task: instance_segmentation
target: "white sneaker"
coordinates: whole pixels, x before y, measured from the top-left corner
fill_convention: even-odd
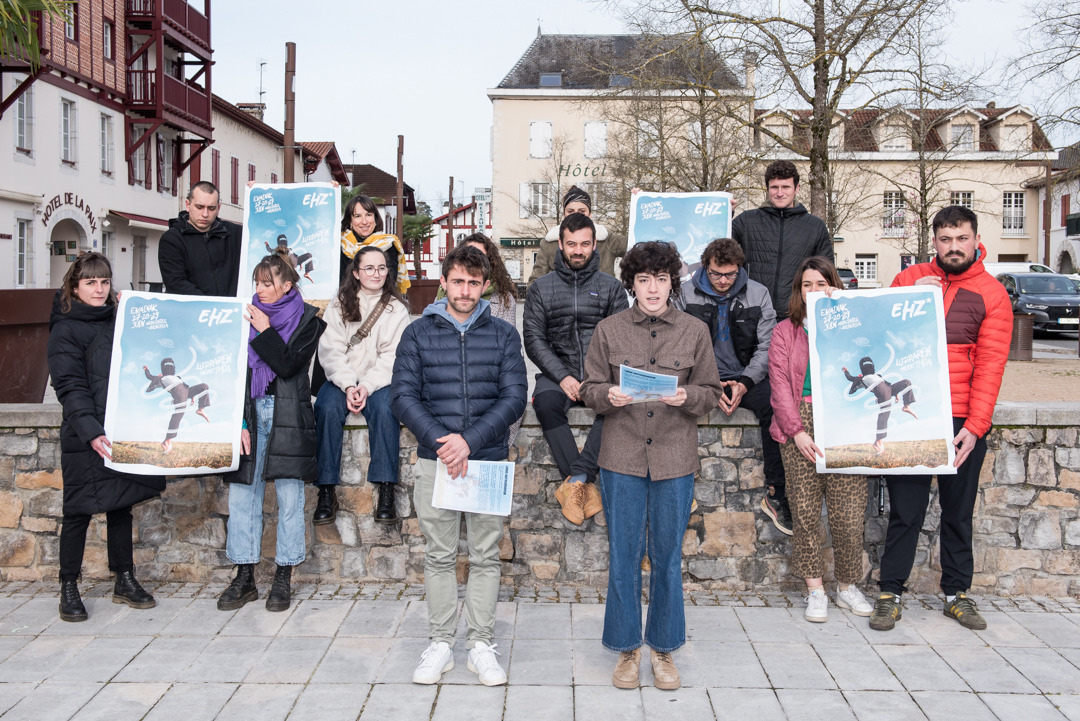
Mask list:
[[[489,645],[478,641],[473,648],[469,651],[467,665],[468,670],[477,673],[481,683],[486,686],[504,685],[507,681],[506,671],[501,667],[496,658],[498,654],[495,650],[496,644]]]
[[[808,621],[818,623],[825,623],[828,619],[828,597],[823,589],[819,588],[809,593],[807,597],[807,606],[804,612],[804,618]]]
[[[429,685],[438,683],[441,679],[442,674],[454,669],[453,651],[451,646],[445,642],[432,642],[423,653],[419,664],[414,671],[412,678],[413,683]]]
[[[835,600],[837,606],[844,609],[851,611],[854,615],[862,617],[868,617],[872,615],[874,608],[872,604],[868,601],[855,585],[852,585],[846,589],[838,590]]]

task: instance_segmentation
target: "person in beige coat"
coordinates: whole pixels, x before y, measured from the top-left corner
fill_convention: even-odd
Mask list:
[[[313,520],[314,525],[333,524],[339,507],[335,488],[339,484],[344,425],[349,413],[362,413],[368,424],[370,457],[367,472],[367,481],[378,485],[378,499],[375,509],[375,521],[381,523],[396,523],[395,491],[398,478],[400,448],[399,437],[400,427],[391,410],[390,387],[397,346],[410,317],[395,284],[389,282],[387,253],[373,246],[362,246],[350,261],[345,278],[336,297],[327,308],[324,319],[327,325],[319,344],[318,358],[328,380],[319,389],[314,408],[318,441],[318,501]]]
[[[627,236],[611,232],[603,225],[594,221],[595,231],[595,252],[599,259],[599,270],[613,276],[615,259],[623,257],[627,250]],[[540,243],[533,269],[528,280],[529,286],[538,278],[555,269],[555,256],[559,253],[560,225],[551,228]],[[578,212],[591,218],[592,213],[591,198],[587,192],[575,185],[563,197],[563,218]]]

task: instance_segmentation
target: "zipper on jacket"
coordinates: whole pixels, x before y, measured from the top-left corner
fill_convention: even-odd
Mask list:
[[[574,333],[579,355],[578,360],[579,380],[584,380],[584,371],[583,367],[584,359],[584,352],[581,341],[581,333],[579,324],[578,305],[578,293],[579,281],[578,272],[574,271]]]
[[[782,264],[783,252],[783,243],[785,223],[785,209],[779,209],[780,219],[780,229],[778,247],[771,297],[776,298],[778,291],[778,285],[780,270]]]
[[[463,430],[469,427],[469,405],[467,379],[466,380],[467,368],[466,356],[465,331],[460,331],[460,352],[462,368],[462,388],[463,410]]]

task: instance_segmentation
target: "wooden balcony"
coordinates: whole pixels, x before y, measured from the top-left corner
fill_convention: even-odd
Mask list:
[[[188,83],[166,75],[159,70],[128,70],[128,109],[147,119],[159,119],[171,125],[208,137],[212,117],[210,93],[200,86]]]
[[[208,54],[210,50],[210,21],[207,8],[207,14],[200,13],[185,0],[126,0],[127,21],[135,27],[144,30],[163,29],[171,38],[180,42],[186,50],[199,54],[199,50]]]

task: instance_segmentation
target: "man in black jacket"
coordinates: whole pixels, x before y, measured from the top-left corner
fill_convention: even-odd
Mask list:
[[[580,453],[568,423],[568,410],[575,405],[582,405],[578,390],[584,375],[585,356],[595,327],[603,318],[628,308],[627,296],[619,280],[599,270],[599,259],[595,252],[595,226],[587,215],[575,213],[564,218],[559,229],[559,252],[555,257],[555,270],[540,277],[528,288],[523,314],[523,331],[526,354],[539,368],[533,395],[533,407],[564,481],[555,494],[564,515],[571,523],[579,524],[602,509],[599,491],[595,487],[603,417],[598,415]]]
[[[219,219],[219,191],[213,183],[201,181],[191,187],[185,201],[186,210],[170,222],[170,227],[159,240],[158,261],[166,292],[187,295],[203,295],[233,297],[237,295],[242,239],[242,225]]]
[[[749,210],[735,217],[732,224],[732,234],[745,253],[750,278],[768,288],[779,321],[787,317],[792,283],[799,266],[806,257],[821,256],[834,263],[832,242],[824,222],[819,218],[810,214],[802,204],[795,201],[799,186],[799,174],[794,164],[784,159],[770,163],[765,173],[768,202],[757,209]]]

